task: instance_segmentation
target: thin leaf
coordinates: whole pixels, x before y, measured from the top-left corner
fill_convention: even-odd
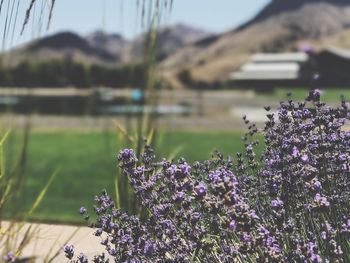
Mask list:
[[[31,0],[30,4],[26,12],[25,18],[22,26],[21,35],[24,33],[25,28],[28,23],[31,13],[33,7],[35,2],[37,1],[35,0]]]
[[[5,191],[2,195],[0,202],[0,210],[1,210],[6,200],[9,195],[12,188],[12,183],[8,183],[5,189]]]
[[[0,142],[0,146],[2,146],[7,139],[7,138],[9,135],[11,131],[9,129],[4,135],[2,138]]]
[[[116,199],[115,204],[116,202],[116,206],[119,210],[121,207],[121,196],[120,196],[121,194],[119,188],[119,176],[117,175],[116,174],[114,182],[115,186],[115,195]]]
[[[1,12],[4,0],[1,0],[0,5],[0,14],[1,16]]]
[[[48,21],[47,26],[47,30],[49,30],[53,14],[54,4],[55,6],[55,0],[51,0],[51,6],[50,8]]]
[[[147,137],[147,141],[146,141],[148,145],[151,145],[153,139],[154,133],[154,128],[151,128],[151,129]]]
[[[51,247],[44,261],[44,262],[49,263],[51,263],[54,259],[58,257],[61,252],[62,254],[62,251],[61,246],[52,257],[48,259],[48,258],[53,250],[54,246],[54,245],[58,243],[58,238],[61,236],[58,236],[54,244]],[[71,239],[75,236],[80,229],[81,228],[77,228],[68,238],[65,242],[65,244],[66,244],[70,243]]]
[[[135,141],[135,139],[131,136],[130,136],[125,128],[121,126],[118,122],[114,121],[115,124],[119,132],[127,139],[129,143],[134,143]]]
[[[18,0],[17,4],[15,17],[12,30],[12,33],[10,45],[11,46],[13,45],[15,32],[17,23],[18,13],[20,4],[20,0]]]
[[[172,151],[168,157],[168,160],[172,160],[177,156],[178,156],[181,151],[182,151],[184,147],[185,146],[181,145],[177,147],[177,149],[176,147],[174,151]]]
[[[5,174],[6,166],[5,162],[4,151],[4,146],[3,148],[4,143],[8,137],[10,133],[10,130],[8,130],[3,137],[0,142],[0,180]]]
[[[5,24],[3,34],[3,41],[2,48],[5,52],[6,46],[6,36],[8,28],[8,22],[10,11],[10,0],[8,3],[6,15]]]
[[[59,172],[60,169],[55,169],[57,170],[53,173],[45,187],[42,189],[32,206],[32,207],[29,211],[27,215],[28,217],[33,214],[33,213],[38,207],[40,205],[48,190],[53,181]]]
[[[28,245],[28,244],[32,237],[32,231],[31,231],[33,227],[33,225],[29,225],[29,227],[28,227],[16,252],[16,255],[19,256],[21,252],[26,245]],[[35,232],[34,230],[33,232]]]

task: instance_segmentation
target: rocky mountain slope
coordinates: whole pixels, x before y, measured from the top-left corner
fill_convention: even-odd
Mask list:
[[[164,74],[175,86],[180,85],[177,79],[178,73],[185,69],[189,71],[194,79],[209,82],[227,79],[232,71],[236,70],[249,59],[252,54],[258,52],[272,52],[295,51],[306,45],[312,45],[317,49],[334,47],[350,49],[350,0],[272,0],[269,4],[250,20],[238,27],[220,35],[212,35],[202,30],[179,24],[159,29],[158,35],[157,58]],[[120,65],[127,62],[143,59],[143,47],[142,36],[132,40],[128,40],[117,34],[106,34],[102,32],[96,32],[85,37],[68,32],[64,32],[44,38],[13,51],[11,60],[14,64],[24,59],[47,60],[45,59],[68,57],[88,64],[95,63],[107,65]]]
[[[12,64],[16,64],[23,60],[28,60],[41,61],[51,59],[58,59],[67,58],[88,64],[118,65],[132,61],[141,60],[143,55],[143,37],[140,36],[133,40],[128,40],[117,34],[107,34],[101,31],[97,31],[87,36],[83,37],[71,32],[62,32],[39,39],[23,46],[15,49],[11,51],[11,60]],[[200,39],[209,35],[208,33],[202,30],[181,24],[177,24],[169,27],[160,28],[157,37],[158,61],[163,60],[178,50],[199,40]]]
[[[259,52],[276,52],[297,50],[302,46],[306,44],[311,44],[318,48],[326,47],[329,45],[345,48],[350,48],[350,0],[273,0],[252,19],[238,28],[211,39],[203,40],[178,51],[163,62],[162,67],[167,71],[169,76],[176,74],[180,70],[184,68],[188,68],[196,79],[210,81],[228,78],[229,74],[241,66],[244,62],[248,60],[252,53]]]

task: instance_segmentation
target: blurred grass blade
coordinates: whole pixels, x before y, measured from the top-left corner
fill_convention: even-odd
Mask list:
[[[1,14],[2,8],[4,1],[5,0],[1,0],[0,5],[0,16]]]
[[[60,236],[59,235],[56,239],[56,240],[52,246],[51,247],[45,259],[44,260],[45,263],[50,263],[58,257],[61,252],[62,254],[62,250],[61,246],[51,258],[48,258],[53,250],[55,244],[58,244],[58,240]],[[80,228],[78,228],[66,239],[65,244],[71,243],[70,242],[72,239],[78,232]]]
[[[37,1],[35,0],[31,0],[30,4],[26,12],[25,18],[22,26],[21,35],[23,35],[25,28],[28,23],[31,13],[33,7],[35,2]]]
[[[175,149],[175,150],[171,152],[168,158],[168,160],[172,160],[177,156],[178,156],[181,151],[182,153],[182,151],[184,147],[185,146],[181,145],[176,148]]]
[[[0,202],[0,210],[1,210],[5,203],[11,191],[12,187],[12,182],[11,182],[7,184],[5,190],[3,194],[2,192],[2,196]]]
[[[4,144],[8,137],[10,133],[10,130],[8,130],[2,138],[0,142],[0,166],[1,164],[0,171],[0,179],[4,176],[6,167],[4,153]]]
[[[18,16],[18,13],[20,5],[20,0],[18,0],[16,10],[14,21],[12,29],[12,33],[11,38],[10,47],[12,47],[14,40],[14,39],[16,28]]]
[[[52,175],[49,180],[45,187],[42,189],[35,201],[32,207],[27,214],[28,217],[33,214],[33,213],[37,208],[40,204],[45,196],[50,186],[55,178],[59,172],[60,169],[58,168]]]
[[[154,133],[154,128],[151,128],[151,129],[147,137],[147,145],[151,145],[153,139]]]
[[[119,184],[119,175],[116,175],[115,178],[115,192],[116,202],[115,200],[116,204],[116,206],[119,210],[121,207],[121,203],[120,199],[121,200]]]
[[[125,128],[121,126],[118,122],[114,121],[115,124],[119,132],[127,139],[129,143],[134,143],[135,141],[135,139],[131,136],[130,136]]]
[[[2,146],[6,140],[9,135],[11,131],[9,129],[4,135],[1,140],[0,142],[0,146]]]
[[[47,30],[49,30],[52,19],[54,6],[55,4],[55,0],[51,0],[51,6],[50,8],[48,21],[47,26]]]
[[[21,242],[18,247],[16,253],[17,256],[20,255],[21,251],[23,251],[23,249],[27,244],[28,246],[28,244],[32,237],[32,235],[35,231],[36,230],[31,231],[33,227],[33,225],[29,225],[29,226],[26,231],[23,237]]]
[[[8,22],[10,11],[9,12],[10,8],[10,1],[8,1],[7,9],[6,14],[5,24],[4,26],[2,42],[2,50],[5,51],[6,47],[6,35],[8,28]]]

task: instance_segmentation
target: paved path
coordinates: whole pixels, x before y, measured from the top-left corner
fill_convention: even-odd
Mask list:
[[[27,244],[21,254],[21,258],[30,258],[35,257],[35,259],[29,262],[42,263],[51,262],[56,263],[67,262],[62,252],[62,247],[67,243],[74,245],[77,254],[83,252],[92,259],[94,255],[104,252],[103,247],[100,243],[100,238],[93,235],[93,229],[86,227],[81,227],[60,225],[34,224],[26,223],[20,226],[17,223],[16,227],[12,227],[11,230],[15,229],[20,229],[18,232],[17,244],[19,244],[25,235],[30,226],[32,230],[31,238],[28,245]],[[6,229],[10,223],[6,222],[1,225],[2,229]],[[59,254],[55,257],[58,252]]]

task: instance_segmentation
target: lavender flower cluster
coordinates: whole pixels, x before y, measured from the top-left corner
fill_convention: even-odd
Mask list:
[[[95,224],[95,235],[101,237],[101,244],[105,247],[106,255],[96,256],[92,262],[107,262],[111,257],[116,262],[278,262],[350,262],[350,132],[345,130],[345,123],[350,117],[347,104],[344,100],[338,108],[330,107],[320,101],[320,93],[316,90],[311,92],[305,101],[297,103],[292,100],[281,102],[278,112],[272,113],[270,107],[266,107],[268,120],[263,131],[258,131],[257,127],[244,118],[249,127],[248,133],[244,137],[245,143],[245,153],[237,153],[236,158],[226,158],[218,152],[211,161],[197,162],[190,166],[184,158],[175,163],[166,160],[156,161],[154,152],[148,145],[139,159],[131,148],[122,150],[117,157],[124,175],[128,177],[138,199],[146,212],[143,217],[129,216],[116,208],[113,201],[105,192],[95,198],[97,203],[94,209],[99,218]],[[71,262],[89,262],[82,253],[74,260],[74,247],[67,246],[63,249]],[[257,155],[256,146],[259,142],[255,138],[257,133],[264,133],[264,151]],[[85,208],[81,208],[79,212],[88,218]]]

